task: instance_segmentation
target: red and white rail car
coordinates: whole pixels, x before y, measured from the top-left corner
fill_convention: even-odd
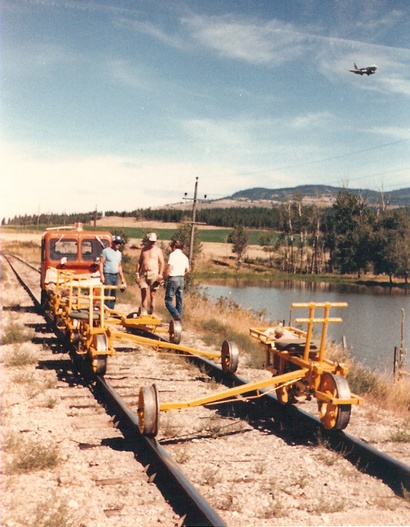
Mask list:
[[[42,237],[41,250],[41,298],[43,305],[47,300],[47,291],[56,279],[59,270],[65,270],[77,274],[95,276],[99,276],[99,269],[98,264],[101,253],[104,248],[111,245],[112,239],[112,235],[108,232],[86,231],[81,223],[77,223],[73,226],[69,226],[50,228],[46,230]]]

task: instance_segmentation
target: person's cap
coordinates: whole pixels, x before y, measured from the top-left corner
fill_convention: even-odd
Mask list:
[[[147,240],[152,242],[156,242],[157,240],[157,234],[154,232],[152,232],[147,234]]]
[[[115,244],[119,244],[123,243],[122,237],[117,235],[113,237],[113,243]]]

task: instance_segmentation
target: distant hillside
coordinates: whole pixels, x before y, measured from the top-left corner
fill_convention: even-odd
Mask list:
[[[310,202],[325,202],[323,203],[333,202],[338,193],[345,188],[341,187],[336,187],[324,185],[302,185],[297,187],[276,189],[254,188],[241,191],[235,193],[229,198],[236,200],[265,200],[279,202],[291,199],[296,195],[303,196],[303,201]],[[388,192],[381,192],[365,189],[347,189],[351,194],[360,195],[370,204],[378,204],[383,193],[385,203],[391,206],[402,206],[400,207],[410,206],[410,187],[407,188]]]
[[[200,200],[197,205],[198,209],[224,208],[235,207],[271,207],[279,204],[284,201],[291,200],[298,196],[302,196],[302,203],[305,205],[315,204],[321,207],[330,207],[334,202],[338,193],[345,188],[323,185],[300,185],[300,186],[276,189],[261,188],[259,187],[238,191],[231,195],[221,199],[215,200]],[[351,193],[362,196],[370,205],[378,205],[383,194],[384,203],[390,208],[403,207],[410,207],[410,187],[383,193],[376,191],[365,189],[346,189]],[[192,203],[183,202],[157,208],[167,208],[183,210],[188,210],[192,209]]]

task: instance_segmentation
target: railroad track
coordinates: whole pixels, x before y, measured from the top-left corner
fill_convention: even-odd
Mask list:
[[[92,378],[86,377],[86,382],[93,392],[96,398],[107,410],[132,449],[139,462],[143,464],[150,482],[155,482],[166,500],[181,518],[181,525],[202,526],[224,526],[225,524],[217,513],[198,492],[191,482],[187,479],[174,461],[155,439],[144,437],[139,434],[137,417],[131,411],[112,386],[102,377],[97,375]],[[37,307],[40,308],[39,296],[32,290],[32,283],[25,281],[21,273],[11,261],[10,257],[6,257],[7,261],[21,284],[27,292]],[[66,348],[76,365],[79,372],[86,375],[82,362],[70,347],[69,343],[65,343]],[[58,337],[64,342],[64,336],[47,313],[43,312],[48,324],[51,324]],[[19,262],[29,267],[35,271],[39,271],[33,266],[28,264],[18,257]]]
[[[248,436],[249,464],[260,467],[253,474],[260,471],[265,483],[271,477],[263,471],[262,463],[276,463],[280,461],[284,443],[289,450],[289,443],[298,450],[298,456],[312,456],[312,446],[325,446],[327,451],[338,452],[343,460],[349,463],[351,472],[370,475],[379,479],[398,496],[407,496],[410,491],[410,467],[343,432],[326,432],[320,425],[319,420],[295,406],[283,407],[271,393],[249,403],[219,404],[211,409],[200,408],[186,411],[192,418],[181,417],[186,412],[170,413],[171,425],[167,415],[164,420],[164,433],[160,433],[158,442],[152,439],[145,439],[147,448],[162,451],[162,444],[181,462],[189,477],[201,487],[218,487],[218,469],[225,463],[230,463],[234,480],[237,467],[246,462],[238,459],[240,454],[235,453],[235,440],[239,437]],[[161,398],[170,393],[175,397],[188,391],[205,392],[215,389],[209,378],[233,386],[246,383],[245,379],[235,375],[226,376],[211,362],[199,357],[190,358],[201,370],[191,369],[189,374],[177,375],[185,366],[185,359],[176,360],[151,352],[148,360],[152,368],[141,367],[143,360],[139,354],[138,372],[129,366],[130,356],[134,359],[136,354],[125,348],[111,362],[106,378],[98,377],[92,388],[97,400],[106,401],[105,391],[112,392],[111,401],[104,403],[126,438],[136,438],[137,387],[154,379],[158,384]],[[232,517],[246,505],[240,503],[232,489],[218,498],[210,492],[211,502],[216,502],[221,513]],[[222,525],[220,516],[214,511],[215,517],[204,519],[205,523],[189,523],[189,514],[186,518],[187,525]],[[278,506],[270,490],[265,489],[269,499],[265,500],[267,508]],[[209,464],[205,463],[200,476],[197,461],[199,457],[209,460]],[[236,474],[236,488],[247,482],[242,474]],[[149,475],[157,474],[155,479],[161,480],[155,462],[151,461],[152,470]],[[116,398],[130,401],[130,408],[126,405],[120,410]],[[306,475],[306,468],[303,463],[299,467],[299,478],[303,479]],[[272,442],[280,452],[279,458],[271,454]],[[171,466],[176,464],[164,453]],[[158,365],[157,359],[168,366]],[[219,460],[215,453],[220,448]],[[243,445],[240,450],[242,457],[244,452]],[[177,503],[174,510],[181,510]],[[197,425],[206,422],[207,427]],[[111,384],[118,384],[113,390]]]

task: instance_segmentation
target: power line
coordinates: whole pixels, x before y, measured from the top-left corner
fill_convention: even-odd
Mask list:
[[[242,172],[237,175],[246,175],[261,174],[269,172],[281,170],[285,170],[298,167],[321,163],[337,159],[341,159],[347,157],[383,148],[400,143],[409,141],[409,139],[401,139],[399,140],[372,147],[351,152],[317,160],[309,161],[292,165],[287,165],[281,166],[259,171],[247,172]]]
[[[348,153],[330,157],[319,160],[314,161],[310,161],[303,163],[298,164],[280,168],[275,169],[277,170],[283,170],[287,168],[293,168],[313,164],[339,159],[371,151],[375,150],[396,144],[403,142],[408,141],[408,139],[403,139],[377,146],[364,149]]]

